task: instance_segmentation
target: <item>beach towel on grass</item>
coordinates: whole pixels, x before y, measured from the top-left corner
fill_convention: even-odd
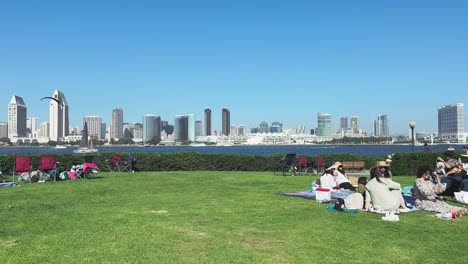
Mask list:
[[[281,195],[295,197],[303,198],[305,199],[316,200],[316,198],[315,191],[309,190],[305,191],[297,192],[293,192],[279,193],[279,195]],[[331,194],[331,198],[330,203],[334,203],[340,198],[344,199],[345,198],[349,195],[353,193],[352,191],[348,191],[338,192],[332,191]]]
[[[357,213],[361,210],[355,209],[345,209],[344,208],[343,213]],[[341,212],[339,211],[334,208],[335,206],[336,205],[332,204],[328,206],[327,209],[330,212]]]
[[[0,187],[12,187],[16,186],[16,183],[14,182],[8,182],[6,183],[0,183]]]

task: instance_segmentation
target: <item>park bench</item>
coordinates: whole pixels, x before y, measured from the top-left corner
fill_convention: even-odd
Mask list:
[[[348,170],[348,172],[353,172],[357,170],[358,171],[364,171],[365,169],[365,162],[359,161],[355,161],[353,162],[342,162],[343,166],[343,169]]]

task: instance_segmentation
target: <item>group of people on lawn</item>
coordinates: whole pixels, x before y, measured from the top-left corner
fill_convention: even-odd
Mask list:
[[[332,166],[328,167],[317,182],[322,188],[328,188],[337,189],[342,191],[347,190],[353,192],[344,199],[345,207],[349,209],[358,209],[366,211],[379,211],[406,212],[411,210],[406,204],[401,191],[401,185],[393,180],[390,170],[391,159],[384,161],[379,161],[370,171],[370,180],[366,177],[360,177],[356,188],[346,176],[343,166],[340,162],[335,162]],[[421,167],[418,171],[414,186],[411,191],[416,198],[415,205],[417,209],[445,213],[449,212],[460,216],[464,216],[468,215],[468,211],[464,208],[450,205],[440,200],[438,195],[444,193],[453,195],[454,188],[458,188],[463,184],[463,180],[457,185],[459,179],[449,179],[452,177],[458,177],[462,178],[461,174],[466,175],[466,171],[456,171],[455,173],[446,173],[434,172],[427,167]],[[460,165],[454,162],[453,167],[449,162],[445,162],[443,166],[451,172],[455,168],[460,169]]]

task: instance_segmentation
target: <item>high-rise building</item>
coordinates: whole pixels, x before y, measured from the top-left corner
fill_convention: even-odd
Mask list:
[[[40,124],[40,128],[39,130],[38,137],[43,138],[50,138],[50,123],[48,122],[44,122]]]
[[[38,122],[38,118],[34,117],[28,117],[27,120],[27,137],[30,138],[37,138]]]
[[[351,119],[351,127],[352,133],[356,134],[359,133],[360,126],[359,121],[359,116],[352,116]]]
[[[170,125],[168,121],[161,121],[161,131],[163,131],[168,135],[170,135],[174,133],[174,126],[172,125]]]
[[[283,124],[279,122],[273,122],[270,127],[270,130],[268,130],[272,133],[281,133],[282,131]]]
[[[466,140],[464,137],[464,103],[456,103],[458,104],[440,106],[438,109],[438,135],[441,140],[451,141],[464,143]]]
[[[188,114],[188,140],[192,142],[195,142],[195,128],[196,130],[195,123],[195,115],[193,114]]]
[[[87,123],[88,131],[88,135],[91,136],[96,139],[100,139],[103,138],[101,124],[102,126],[102,117],[98,116],[87,116],[83,117],[83,126],[84,128],[84,124]]]
[[[377,137],[388,137],[390,136],[389,129],[388,116],[386,115],[380,115],[374,122],[374,135]]]
[[[268,133],[269,131],[269,126],[267,122],[265,121],[263,121],[259,124],[258,133]]]
[[[208,107],[206,107],[204,111],[205,121],[205,130],[204,132],[206,136],[211,136],[212,126],[211,116],[212,112],[210,108]]]
[[[107,128],[106,123],[101,123],[101,138],[99,139],[105,139],[106,135]]]
[[[8,136],[8,124],[4,122],[0,122],[0,138],[7,138]]]
[[[229,136],[230,134],[230,113],[229,109],[225,108],[223,108],[222,111],[222,135]]]
[[[160,116],[155,115],[151,114],[148,114],[143,116],[143,142],[145,143],[150,141],[154,141],[159,142],[161,139],[161,120]]]
[[[113,108],[112,117],[112,123],[111,138],[118,139],[124,138],[123,137],[123,112],[122,108],[118,107],[114,109]]]
[[[315,132],[317,136],[332,136],[333,132],[332,127],[332,115],[328,113],[323,113],[319,112],[317,116],[317,127]]]
[[[8,106],[8,138],[12,139],[20,137],[26,137],[27,131],[27,108],[22,97],[17,96],[13,96]]]
[[[59,141],[63,138],[69,135],[69,107],[65,97],[63,93],[59,90],[55,90],[52,96],[55,100],[50,100],[49,113],[49,124],[50,130],[49,134],[50,140]]]
[[[348,117],[346,116],[342,117],[341,116],[340,123],[340,129],[346,131],[348,128]]]
[[[181,142],[187,142],[189,139],[189,135],[188,128],[189,124],[187,115],[176,115],[174,125],[174,130],[175,140]]]
[[[200,120],[196,120],[195,123],[195,137],[198,137],[203,135],[203,128],[202,121]]]
[[[305,134],[305,126],[303,125],[297,125],[296,128],[295,133],[298,134]]]

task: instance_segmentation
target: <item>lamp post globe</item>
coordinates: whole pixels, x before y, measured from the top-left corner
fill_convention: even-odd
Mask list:
[[[411,129],[411,135],[412,149],[413,154],[414,152],[414,129],[416,125],[416,122],[413,120],[411,120],[409,124],[409,126]]]

